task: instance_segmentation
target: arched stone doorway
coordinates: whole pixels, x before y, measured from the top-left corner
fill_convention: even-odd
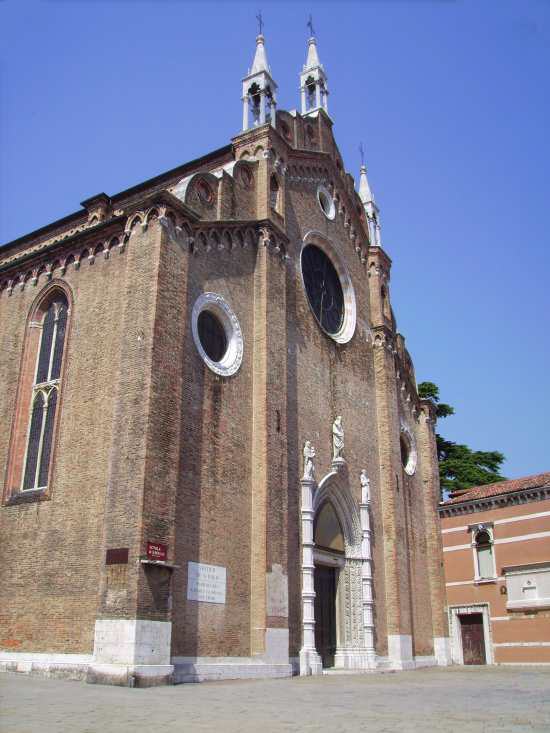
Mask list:
[[[319,674],[326,667],[361,670],[376,668],[373,640],[373,610],[370,541],[368,481],[362,487],[362,499],[360,505],[354,498],[349,485],[346,466],[343,462],[333,462],[333,468],[318,485],[313,478],[302,478],[302,611],[303,641],[300,653],[300,675]]]
[[[343,532],[334,508],[331,502],[327,500],[318,511],[314,523],[314,540],[315,548],[314,552],[315,630],[315,647],[321,658],[323,668],[329,668],[335,666],[335,657],[338,646],[338,626],[339,616],[337,606],[338,589],[340,581],[340,573],[345,564],[345,545]]]

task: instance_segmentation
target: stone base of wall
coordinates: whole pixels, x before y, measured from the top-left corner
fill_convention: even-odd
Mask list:
[[[388,635],[388,655],[392,669],[401,670],[413,669],[416,667],[412,652],[412,637],[409,635],[403,635],[397,634],[395,635]]]
[[[92,659],[92,655],[34,653],[16,652],[0,652],[0,671],[34,675],[49,678],[67,679],[85,681],[88,669]]]
[[[86,675],[86,681],[93,684],[105,684],[134,687],[147,687],[171,684],[174,669],[170,659],[171,623],[166,622],[132,619],[98,619],[95,625],[94,654]]]
[[[260,662],[255,658],[209,657],[176,657],[172,659],[174,664],[173,683],[177,683],[210,681],[214,680],[278,678],[291,677],[293,673],[292,664],[276,664]]]
[[[450,637],[434,637],[434,655],[439,666],[447,666],[452,664],[451,649],[451,642]]]
[[[174,669],[173,665],[133,665],[99,664],[91,663],[88,668],[85,681],[91,684],[103,684],[130,687],[148,687],[168,685],[173,683],[173,675]]]
[[[120,686],[143,687],[215,680],[276,678],[289,677],[300,673],[299,657],[285,658],[288,641],[288,630],[268,630],[266,653],[263,658],[247,657],[173,657],[168,664],[118,663],[101,661],[92,655],[9,652],[0,652],[0,671],[85,681],[94,684],[108,684]],[[412,669],[449,663],[450,645],[448,638],[434,639],[434,655],[412,657],[409,653],[412,648],[409,644],[410,637],[395,637],[389,640],[389,648],[394,652],[391,657],[377,657],[370,668],[357,665],[355,669],[335,668],[334,672],[363,673],[382,672],[400,669]],[[112,645],[110,651],[120,655],[128,636],[125,632],[135,628],[135,622],[122,622],[122,624],[107,624],[108,632],[105,639],[105,624],[99,624],[98,635],[104,644],[109,638]],[[154,634],[158,643],[168,634],[164,626],[156,627],[155,622],[146,622],[147,631]],[[115,632],[116,640],[110,635]]]
[[[293,675],[293,665],[288,656],[289,640],[289,633],[287,628],[267,628],[265,634],[265,651],[263,655],[258,657],[173,657],[171,661],[174,666],[173,682],[177,683],[227,679],[256,679],[276,677],[289,677]]]
[[[414,668],[416,669],[424,667],[428,667],[437,666],[437,661],[434,655],[429,655],[427,656],[415,656],[413,660],[414,664]]]
[[[92,684],[105,684],[130,687],[145,687],[223,679],[253,679],[290,677],[293,673],[292,665],[264,662],[251,658],[235,658],[181,657],[173,659],[173,665],[145,665],[99,664],[93,661],[93,655],[24,653],[0,653],[0,672],[7,672],[52,678],[85,681]]]

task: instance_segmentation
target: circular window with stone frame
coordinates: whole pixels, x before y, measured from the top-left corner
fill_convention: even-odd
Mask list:
[[[242,363],[243,353],[243,338],[239,322],[234,312],[222,296],[216,293],[206,292],[197,298],[192,311],[192,331],[195,345],[201,357],[211,371],[221,376],[231,376],[236,373]]]
[[[200,178],[196,186],[197,195],[200,201],[205,204],[211,206],[214,200],[214,193],[212,188],[208,182],[204,178]]]
[[[318,324],[325,333],[338,343],[343,344],[348,342],[355,332],[356,320],[356,304],[355,295],[350,276],[343,262],[329,242],[320,236],[306,237],[300,256],[300,271],[304,288],[309,305]]]
[[[402,423],[400,431],[400,446],[402,466],[406,474],[411,476],[415,473],[417,464],[417,452],[414,437],[408,426]]]
[[[319,184],[317,191],[317,196],[320,207],[327,219],[334,220],[336,212],[335,202],[329,191],[323,184]]]

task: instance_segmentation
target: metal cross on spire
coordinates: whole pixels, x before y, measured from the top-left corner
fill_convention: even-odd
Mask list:
[[[364,158],[364,150],[362,142],[361,141],[359,145],[359,149],[361,160],[361,165],[363,166],[365,165]]]
[[[310,13],[309,18],[307,25],[310,31],[310,35],[312,38],[315,34],[313,24],[312,16]]]
[[[257,16],[256,15],[257,22],[258,20],[259,31],[259,35],[262,35],[263,26],[264,24],[261,11],[260,10]]]

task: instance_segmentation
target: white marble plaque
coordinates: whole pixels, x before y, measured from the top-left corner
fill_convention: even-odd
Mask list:
[[[194,601],[213,603],[225,604],[226,596],[226,568],[224,567],[189,561],[188,567],[187,600]]]
[[[266,574],[267,590],[267,616],[288,618],[288,580],[281,565],[277,564],[273,564],[272,571]]]

